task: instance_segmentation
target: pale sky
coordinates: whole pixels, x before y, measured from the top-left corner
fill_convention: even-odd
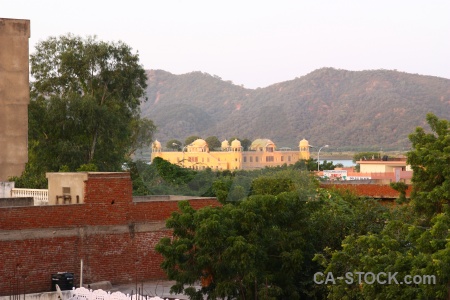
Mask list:
[[[81,36],[97,35],[99,40],[110,41],[123,41],[139,53],[141,62],[145,69],[160,69],[176,74],[201,71],[249,88],[263,87],[305,75],[319,68],[325,67],[352,70],[387,69],[450,78],[450,0],[379,0],[375,1],[355,0],[350,1],[340,0],[239,0],[178,0],[116,1],[81,0],[73,1],[51,0],[28,1],[20,0],[0,0],[0,18],[30,19],[31,25],[30,54],[34,51],[34,44],[49,37],[70,33]]]

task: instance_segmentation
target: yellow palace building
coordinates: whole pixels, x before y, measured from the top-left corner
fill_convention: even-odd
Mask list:
[[[152,149],[151,160],[157,157],[186,168],[201,170],[208,168],[215,170],[252,170],[283,165],[284,164],[290,165],[295,163],[300,160],[307,160],[310,158],[309,145],[308,141],[304,139],[299,142],[299,150],[292,150],[289,148],[283,148],[277,149],[275,144],[270,139],[255,139],[247,151],[243,151],[240,141],[236,139],[230,143],[226,140],[221,143],[221,147],[219,151],[210,151],[206,141],[202,139],[197,139],[189,145],[183,147],[182,151],[163,151],[160,142],[156,140],[152,145]]]

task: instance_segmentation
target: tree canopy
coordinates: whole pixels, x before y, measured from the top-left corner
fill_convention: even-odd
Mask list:
[[[342,242],[342,249],[328,250],[316,255],[315,259],[325,267],[324,274],[348,274],[355,280],[350,284],[342,280],[326,286],[329,299],[447,299],[450,276],[450,209],[449,204],[450,178],[449,173],[450,155],[450,133],[448,120],[439,120],[434,114],[427,114],[427,121],[432,131],[428,134],[421,126],[409,136],[414,148],[407,154],[409,163],[414,171],[412,181],[413,187],[410,202],[396,208],[380,232],[369,232],[365,234],[347,236]],[[395,275],[389,284],[383,284],[382,280],[388,280],[387,276],[370,284],[360,280],[355,272],[361,272],[377,274],[383,272]],[[391,185],[400,191],[405,190],[405,185],[401,183]],[[404,194],[399,196],[404,203]]]
[[[348,194],[344,195],[335,192],[318,189],[316,181],[311,177],[309,172],[300,172],[292,170],[278,170],[253,179],[249,192],[245,192],[245,185],[239,180],[241,189],[235,189],[230,181],[217,181],[213,184],[221,182],[224,186],[213,186],[215,192],[231,187],[223,207],[205,208],[196,211],[186,203],[180,203],[180,212],[174,212],[167,222],[167,227],[173,230],[173,238],[163,238],[155,248],[165,257],[162,266],[170,279],[177,280],[171,291],[188,294],[191,299],[202,299],[205,294],[211,299],[221,298],[236,299],[301,299],[311,297],[323,297],[325,291],[312,282],[313,274],[321,269],[320,265],[312,261],[314,254],[321,251],[326,247],[337,249],[345,236],[352,233],[363,234],[371,230],[377,232],[382,228],[385,209],[373,201],[362,201]],[[202,282],[202,288],[198,291],[192,286],[198,281]],[[235,197],[234,192],[241,195],[240,201]]]
[[[176,139],[170,139],[166,144],[166,148],[168,149],[177,150],[181,151],[182,146],[182,142]]]
[[[124,161],[132,156],[137,149],[149,145],[156,127],[151,120],[140,117],[140,102],[144,100],[147,77],[143,68],[140,64],[138,54],[134,54],[129,46],[121,42],[107,42],[99,41],[94,37],[83,38],[69,34],[61,37],[52,37],[38,43],[30,59],[32,76],[29,111],[29,139],[30,151],[29,169],[42,172],[60,170],[64,165],[73,172],[83,164],[95,164],[100,171],[119,171]]]
[[[217,148],[219,148],[221,147],[221,143],[217,136],[210,136],[205,139],[205,140],[208,145],[208,146],[211,151]]]
[[[426,216],[427,221],[436,213],[443,212],[444,206],[450,204],[450,121],[443,119],[438,119],[434,114],[428,113],[426,119],[431,129],[431,133],[426,133],[423,128],[418,127],[415,132],[409,135],[413,148],[407,155],[407,160],[413,170],[413,176],[412,180],[414,187],[412,197],[414,206],[416,211]]]

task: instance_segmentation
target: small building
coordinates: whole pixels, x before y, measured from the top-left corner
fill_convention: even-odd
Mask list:
[[[163,150],[160,142],[156,140],[152,145],[151,161],[157,156],[179,166],[199,170],[209,168],[213,170],[249,170],[260,169],[266,167],[271,167],[280,166],[284,164],[290,165],[295,163],[300,160],[306,160],[310,159],[309,142],[304,139],[299,142],[299,150],[292,150],[284,148],[278,149],[272,141],[268,139],[255,139],[250,146],[248,151],[244,151],[240,141],[236,139],[230,143],[224,140],[219,151],[210,151],[208,145],[204,139],[197,139],[189,145],[183,147],[182,151],[177,151]]]
[[[381,183],[400,182],[410,183],[412,176],[413,172],[410,165],[407,164],[406,158],[403,157],[399,158],[390,158],[386,156],[379,158],[364,159],[356,162],[360,165],[360,173],[368,174],[372,180],[376,180]]]
[[[411,166],[407,165],[406,158],[390,158],[385,156],[384,158],[377,158],[361,160],[356,163],[360,165],[360,173],[383,172],[383,173],[390,172],[395,172],[395,170],[406,171],[412,171]]]

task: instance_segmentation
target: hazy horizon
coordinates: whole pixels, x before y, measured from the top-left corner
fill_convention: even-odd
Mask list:
[[[218,76],[223,79],[248,88],[262,87],[303,76],[317,69],[328,67],[353,71],[386,69],[416,74],[450,78],[450,20],[448,16],[450,1],[438,0],[430,2],[411,0],[366,2],[351,0],[343,2],[286,0],[281,2],[267,1],[217,1],[193,0],[188,2],[177,0],[140,2],[135,0],[124,2],[113,0],[106,5],[102,2],[81,0],[76,3],[52,0],[32,1],[19,0],[13,1],[0,0],[1,18],[29,19],[31,23],[30,54],[34,51],[35,44],[50,37],[71,33],[81,36],[96,35],[99,40],[125,42],[138,52],[144,69],[161,69],[176,75],[199,71]]]

